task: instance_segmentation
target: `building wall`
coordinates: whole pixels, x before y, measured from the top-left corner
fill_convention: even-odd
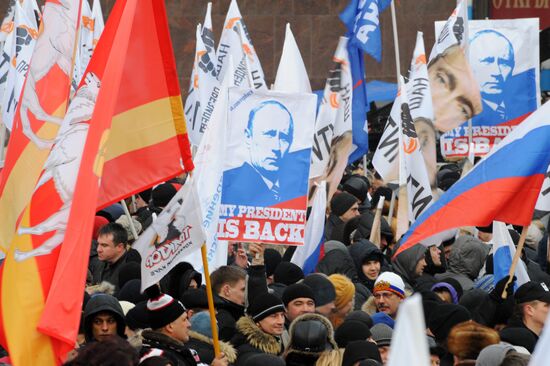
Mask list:
[[[239,6],[262,64],[268,86],[274,81],[283,43],[286,23],[290,23],[307,68],[313,89],[322,89],[339,36],[345,34],[345,28],[337,16],[341,12],[350,0],[238,0]],[[423,31],[428,55],[434,40],[433,24],[435,20],[443,20],[447,18],[456,4],[456,0],[395,0],[399,38],[401,73],[407,72],[415,42],[417,30]],[[187,92],[195,45],[195,29],[197,24],[203,21],[207,0],[166,0],[167,9],[174,50],[183,94]],[[369,57],[365,58],[367,79],[376,79],[394,82],[396,77],[395,57],[390,8],[381,14],[380,22],[383,41],[383,56],[380,64]],[[225,15],[231,0],[213,0],[213,23],[216,39],[219,39]],[[116,0],[101,0],[106,18]],[[2,0],[0,4],[0,18],[6,11],[8,0]],[[44,0],[38,0],[41,5]]]

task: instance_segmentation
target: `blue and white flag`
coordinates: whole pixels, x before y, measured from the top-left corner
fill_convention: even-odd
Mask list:
[[[360,48],[366,53],[370,55],[380,63],[382,55],[382,46],[379,19],[379,13],[386,9],[391,4],[391,0],[352,0],[346,9],[340,14],[340,18],[353,33],[353,37],[350,42]]]
[[[497,221],[493,221],[493,259],[494,281],[495,287],[497,282],[508,275],[516,249],[505,223]],[[530,280],[524,262],[520,259],[517,264],[515,270],[515,276],[517,277],[516,288],[522,285]]]
[[[306,224],[304,245],[297,248],[292,257],[291,262],[302,268],[304,275],[314,272],[316,266],[320,259],[321,249],[324,242],[324,232],[326,205],[326,182],[321,180],[314,194],[312,201],[311,212],[308,220]]]

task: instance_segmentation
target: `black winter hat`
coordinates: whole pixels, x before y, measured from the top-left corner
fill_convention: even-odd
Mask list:
[[[127,301],[136,304],[139,302],[147,300],[147,296],[141,293],[141,279],[134,279],[127,282],[118,292],[116,297],[117,297],[119,301]]]
[[[444,341],[447,337],[451,329],[455,325],[472,319],[470,312],[464,307],[460,305],[450,304],[439,304],[430,315],[428,321],[427,325],[438,342]]]
[[[337,343],[340,348],[345,348],[350,342],[355,341],[364,341],[368,339],[372,335],[368,326],[364,322],[357,320],[346,320],[335,330],[335,339]]]
[[[162,183],[154,188],[151,193],[152,201],[153,206],[158,207],[165,207],[169,202],[173,198],[177,192],[176,188],[173,184],[169,183]]]
[[[282,300],[285,307],[293,300],[299,298],[309,298],[315,300],[314,294],[311,288],[304,284],[300,283],[297,283],[290,285],[284,289],[282,296]]]
[[[206,289],[203,287],[196,289],[189,289],[183,293],[181,300],[184,306],[188,309],[197,309],[195,308],[204,309],[208,309],[208,303]]]
[[[282,300],[273,294],[265,293],[253,299],[250,305],[247,310],[247,314],[252,318],[254,322],[260,321],[270,315],[279,312],[284,312],[285,308]]]
[[[304,274],[301,268],[295,264],[290,262],[280,262],[276,268],[273,275],[275,283],[282,283],[288,286],[297,282],[304,278]]]
[[[331,213],[337,216],[340,216],[347,212],[354,204],[359,202],[358,198],[357,198],[351,194],[346,192],[342,192],[342,193],[335,195],[332,199],[330,203]]]
[[[353,366],[356,362],[364,360],[374,360],[380,362],[382,362],[380,354],[377,345],[371,342],[364,340],[350,342],[345,348],[343,357],[342,366]]]
[[[274,249],[270,248],[266,248],[264,252],[264,259],[266,274],[267,277],[273,275],[277,267],[281,262],[282,261],[282,257],[280,253]]]
[[[301,352],[321,353],[321,352],[334,348],[330,341],[331,335],[325,324],[317,319],[305,319],[293,323],[290,336],[291,336],[291,341],[288,348],[294,350]]]
[[[147,295],[149,299],[147,302],[147,307],[149,322],[152,329],[159,329],[169,324],[179,318],[186,310],[182,303],[169,295],[161,293],[159,288],[155,284],[146,290]]]
[[[316,307],[319,307],[327,304],[335,300],[336,294],[334,286],[327,276],[318,273],[310,274],[304,278],[303,283],[311,288],[314,294]]]
[[[134,308],[130,309],[126,315],[126,322],[128,327],[133,330],[150,328],[151,326],[149,320],[149,313],[147,309],[147,301],[143,301],[136,304]]]
[[[118,288],[122,288],[125,284],[131,280],[137,279],[140,280],[141,278],[141,266],[139,262],[135,262],[127,262],[121,265],[118,278]]]
[[[367,178],[361,175],[354,174],[345,181],[342,186],[343,190],[351,194],[357,198],[363,203],[367,198],[368,191],[370,188],[370,183]]]
[[[359,321],[364,323],[370,328],[374,325],[373,321],[369,314],[364,311],[360,310],[355,310],[351,312],[345,317],[345,321],[350,320],[352,320]]]

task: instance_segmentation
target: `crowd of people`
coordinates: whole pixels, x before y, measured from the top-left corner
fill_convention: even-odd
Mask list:
[[[349,173],[330,202],[325,231],[324,252],[313,273],[306,274],[291,260],[295,247],[254,244],[230,243],[228,262],[210,273],[220,351],[216,356],[206,290],[202,275],[188,263],[180,263],[158,284],[141,293],[140,255],[130,246],[134,239],[128,218],[117,204],[97,213],[77,348],[69,354],[66,365],[173,365],[233,365],[237,366],[302,365],[386,365],[391,352],[393,331],[402,301],[416,292],[422,296],[426,334],[432,365],[461,365],[506,366],[527,365],[543,329],[550,303],[550,279],[547,257],[548,236],[541,222],[535,221],[530,227],[522,257],[531,281],[518,286],[516,278],[493,279],[492,227],[459,230],[440,245],[428,247],[417,244],[392,259],[397,244],[392,225],[382,218],[379,243],[369,241],[375,215],[372,209],[381,197],[391,198],[391,191],[378,178]],[[132,206],[134,227],[139,231],[146,229],[183,183],[175,179],[137,195]],[[442,190],[449,186],[446,178],[455,179],[456,171],[447,167],[440,180]],[[510,233],[517,245],[520,234],[510,225]]]

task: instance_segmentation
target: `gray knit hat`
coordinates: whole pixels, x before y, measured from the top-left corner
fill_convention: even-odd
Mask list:
[[[379,323],[375,325],[370,329],[372,335],[372,339],[376,342],[378,346],[390,346],[393,333],[392,328],[387,325],[382,323]]]

